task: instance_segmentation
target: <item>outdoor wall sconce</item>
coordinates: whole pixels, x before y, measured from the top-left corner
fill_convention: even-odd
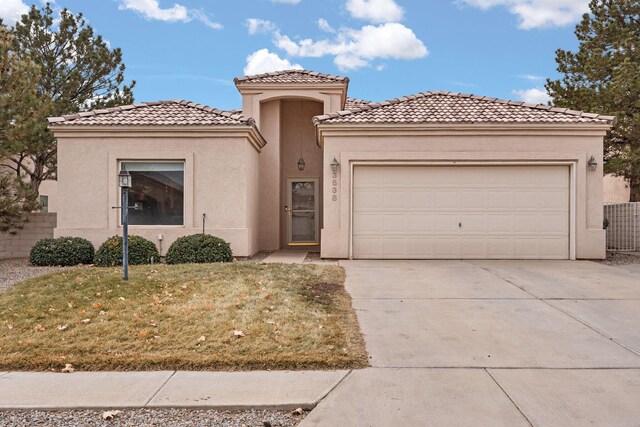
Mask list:
[[[340,164],[339,163],[335,157],[334,157],[330,164],[330,165],[332,172],[336,173]]]
[[[598,164],[594,156],[593,157],[592,155],[588,161],[588,167],[590,171],[596,171],[597,169]]]
[[[305,165],[306,165],[304,160],[301,156],[297,163],[298,168],[301,172],[302,171],[305,169]]]

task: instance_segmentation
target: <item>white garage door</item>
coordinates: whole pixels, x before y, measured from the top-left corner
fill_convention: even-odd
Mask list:
[[[353,257],[363,259],[489,259],[569,259],[569,228],[570,172],[568,166],[356,166],[354,170],[353,221]]]

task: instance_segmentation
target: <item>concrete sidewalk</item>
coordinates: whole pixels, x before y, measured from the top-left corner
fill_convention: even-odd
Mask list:
[[[291,410],[298,408],[312,409],[348,375],[350,371],[261,371],[239,372],[205,372],[159,371],[155,372],[77,372],[68,374],[56,373],[22,372],[0,373],[0,409],[87,409],[110,408],[191,408],[228,410],[251,409],[268,409]]]
[[[273,263],[296,264],[303,264],[308,254],[308,251],[285,250],[281,250],[273,253],[266,257],[262,262],[265,263]]]

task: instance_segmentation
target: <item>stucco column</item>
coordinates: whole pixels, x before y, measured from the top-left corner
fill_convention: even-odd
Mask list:
[[[259,246],[261,250],[280,250],[280,208],[281,192],[280,185],[281,181],[280,130],[281,102],[277,100],[262,103],[260,110],[261,133],[267,142],[260,155],[260,200],[259,204],[260,208],[259,219],[260,226],[259,233]]]

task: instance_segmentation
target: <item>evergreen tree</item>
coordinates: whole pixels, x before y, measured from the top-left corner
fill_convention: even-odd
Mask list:
[[[120,49],[111,49],[100,35],[96,35],[91,27],[87,25],[81,14],[74,15],[66,9],[61,10],[58,16],[49,3],[41,9],[34,6],[15,25],[13,32],[13,50],[20,58],[33,61],[40,69],[40,76],[36,91],[49,116],[58,116],[94,108],[101,108],[132,103],[134,81],[129,85],[123,84],[125,67]],[[21,139],[13,138],[6,150],[10,155],[5,165],[17,175],[25,177],[36,194],[42,181],[56,178],[56,143],[52,133],[46,127],[46,119],[42,119],[43,126],[28,128],[32,131]]]
[[[579,44],[577,53],[560,49],[556,51],[557,70],[564,75],[558,80],[547,80],[546,88],[556,106],[616,116],[618,121],[605,139],[605,172],[624,177],[629,181],[631,189],[631,201],[640,201],[640,2],[636,0],[591,0],[590,5],[591,12],[583,16],[575,31]]]
[[[12,153],[10,149],[19,141],[23,141],[33,134],[40,133],[45,126],[41,112],[46,112],[46,106],[41,105],[41,99],[37,93],[37,87],[40,77],[39,68],[27,58],[20,58],[13,50],[13,36],[0,19],[0,164],[9,164]],[[8,170],[0,170],[0,232],[11,231],[21,227],[26,219],[26,215],[37,207],[36,194],[20,174],[12,173]]]

